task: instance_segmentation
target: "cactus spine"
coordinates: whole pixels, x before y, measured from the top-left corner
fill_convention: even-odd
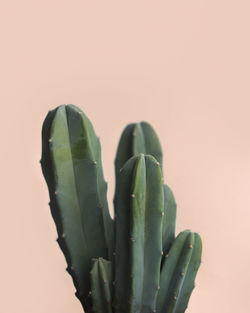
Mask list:
[[[68,266],[67,270],[72,277],[76,290],[76,295],[81,302],[85,311],[91,313],[169,313],[183,313],[187,307],[188,301],[194,286],[194,282],[201,260],[201,240],[198,234],[187,231],[180,233],[175,240],[176,203],[171,189],[163,183],[162,168],[162,149],[157,135],[151,126],[145,122],[129,124],[123,132],[118,147],[115,162],[116,187],[114,200],[115,220],[111,219],[106,198],[107,184],[104,179],[101,161],[101,150],[100,143],[89,120],[79,108],[73,105],[63,105],[49,112],[44,122],[42,132],[42,170],[49,189],[51,211],[58,233],[58,242],[65,256]]]

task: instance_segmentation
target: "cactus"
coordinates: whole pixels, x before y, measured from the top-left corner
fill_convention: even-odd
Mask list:
[[[42,153],[41,166],[49,191],[51,212],[56,225],[59,245],[63,252],[68,265],[67,269],[73,280],[76,290],[76,295],[81,302],[85,312],[94,313],[168,313],[183,313],[187,307],[201,259],[201,240],[198,234],[187,231],[180,233],[175,240],[176,203],[171,189],[163,183],[162,164],[162,149],[157,135],[151,126],[145,122],[129,124],[122,134],[117,151],[115,162],[116,187],[114,199],[115,219],[111,220],[106,196],[107,184],[104,179],[101,158],[101,146],[90,121],[80,109],[73,105],[62,105],[47,114],[42,129]]]

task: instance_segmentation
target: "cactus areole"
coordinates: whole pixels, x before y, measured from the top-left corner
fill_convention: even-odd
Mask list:
[[[73,105],[61,105],[48,113],[42,126],[42,151],[41,166],[49,191],[51,213],[55,223],[58,235],[58,243],[67,261],[67,269],[73,280],[77,295],[86,313],[182,313],[186,310],[190,296],[194,287],[194,282],[201,260],[202,245],[200,235],[187,230],[175,237],[176,212],[176,203],[172,190],[163,182],[162,165],[162,149],[157,135],[151,125],[145,122],[129,124],[122,133],[115,158],[115,171],[116,183],[114,201],[115,218],[111,219],[107,199],[107,185],[103,174],[100,142],[90,121],[81,109]]]

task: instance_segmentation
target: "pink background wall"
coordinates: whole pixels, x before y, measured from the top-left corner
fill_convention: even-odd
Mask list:
[[[105,176],[109,183],[109,193],[110,205],[114,188],[113,160],[120,133],[126,124],[133,121],[147,120],[154,126],[160,137],[165,155],[164,163],[166,179],[174,191],[178,205],[177,230],[189,228],[200,233],[204,244],[203,262],[187,313],[250,313],[250,190],[250,90],[249,0],[133,1],[103,1],[25,0],[20,1],[2,1],[0,8],[1,56],[0,60],[1,94],[1,204],[0,216],[1,260],[0,311],[8,313],[81,313],[81,305],[74,296],[74,289],[70,277],[65,271],[66,264],[56,242],[56,231],[49,211],[47,189],[41,173],[39,162],[41,149],[40,128],[48,110],[62,103],[73,103],[81,107],[91,119],[102,141]]]

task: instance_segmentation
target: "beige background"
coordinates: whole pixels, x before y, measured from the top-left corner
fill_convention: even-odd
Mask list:
[[[55,227],[49,212],[47,189],[38,163],[41,151],[40,128],[48,110],[62,103],[73,103],[81,107],[91,119],[97,132],[101,137],[105,175],[109,183],[109,198],[111,203],[114,186],[113,160],[119,136],[124,126],[131,121],[147,120],[154,126],[160,137],[165,155],[164,163],[166,179],[175,192],[178,205],[177,231],[189,228],[202,234],[204,244],[203,263],[197,278],[197,285],[190,302],[188,313],[250,313],[250,224],[250,127],[249,123],[250,105],[250,52],[249,35],[250,25],[248,0],[113,1],[16,0],[12,1],[2,1],[0,6],[1,56],[0,60],[1,78],[1,201],[0,219],[1,257],[0,311],[8,313],[81,313],[81,305],[73,295],[74,290],[70,277],[65,271],[65,261],[55,241],[56,237]]]

